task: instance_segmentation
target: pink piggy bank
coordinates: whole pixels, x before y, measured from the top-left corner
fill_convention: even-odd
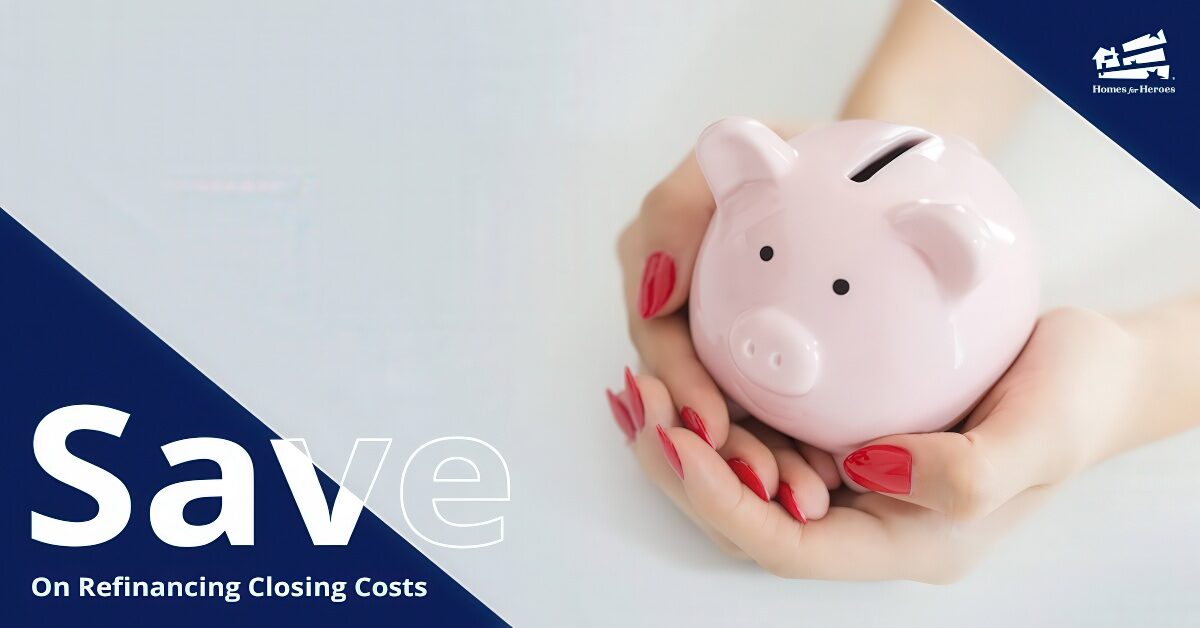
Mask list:
[[[832,123],[785,141],[759,122],[729,117],[703,131],[695,153],[717,205],[696,260],[689,303],[691,331],[698,356],[726,394],[757,418],[790,436],[834,454],[839,461],[866,442],[887,435],[945,430],[960,420],[998,380],[1021,350],[1035,324],[1039,291],[1029,225],[1017,195],[971,143],[956,137],[938,136],[917,128],[863,120]]]

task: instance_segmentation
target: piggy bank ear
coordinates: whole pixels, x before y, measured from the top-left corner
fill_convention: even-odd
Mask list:
[[[758,121],[740,117],[729,117],[715,123],[704,130],[697,143],[696,156],[704,176],[718,204],[726,200],[744,184],[755,182],[766,182],[776,180],[791,169],[797,158],[797,152],[775,133]]]
[[[929,266],[945,294],[952,297],[962,296],[979,284],[986,274],[988,259],[996,238],[988,223],[973,211],[961,205],[918,202],[901,208],[892,215],[892,224],[901,239],[918,251]]]

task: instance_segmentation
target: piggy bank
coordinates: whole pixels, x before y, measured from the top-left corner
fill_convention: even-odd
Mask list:
[[[865,120],[836,122],[785,141],[759,122],[729,117],[703,131],[695,153],[717,205],[694,266],[689,306],[692,338],[699,358],[730,399],[777,430],[842,458],[868,441],[887,435],[945,430],[964,417],[1013,362],[1031,333],[1036,319],[1039,288],[1028,222],[1016,193],[970,142],[912,127]]]

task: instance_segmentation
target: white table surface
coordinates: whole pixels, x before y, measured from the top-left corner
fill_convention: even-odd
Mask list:
[[[397,458],[385,466],[369,506],[507,619],[519,625],[1169,625],[1200,621],[1200,434],[1193,433],[1113,460],[1069,483],[1041,510],[995,548],[978,570],[958,584],[787,582],[724,558],[640,477],[608,415],[602,388],[620,385],[620,367],[635,360],[622,319],[612,238],[653,182],[671,167],[706,123],[733,112],[773,119],[830,117],[886,19],[890,4],[878,2],[324,3],[0,3],[0,204],[249,409],[284,436],[305,437],[322,468],[340,471],[355,436],[392,436]],[[1056,100],[1043,94],[995,157],[1027,202],[1041,237],[1046,306],[1073,303],[1112,310],[1137,307],[1200,285],[1200,212]],[[446,550],[422,542],[403,524],[397,495],[402,456],[430,438],[452,434],[482,437],[503,452],[514,476],[503,544],[478,551]]]

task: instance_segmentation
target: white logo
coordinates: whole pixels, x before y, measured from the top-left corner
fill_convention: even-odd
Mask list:
[[[1121,51],[1119,55],[1116,46],[1099,48],[1093,57],[1099,79],[1124,79],[1129,80],[1170,79],[1170,66],[1166,64],[1165,46],[1167,42],[1164,32],[1161,28],[1156,34],[1146,34],[1121,44]]]

